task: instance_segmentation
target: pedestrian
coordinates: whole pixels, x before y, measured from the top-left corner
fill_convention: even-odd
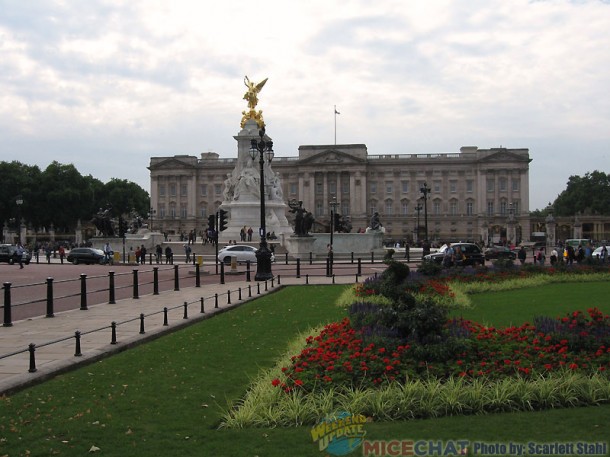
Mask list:
[[[51,247],[48,243],[45,247],[45,253],[48,265],[49,264],[52,262],[50,262],[52,251]]]
[[[184,245],[186,259],[185,257],[185,263],[190,263],[191,259],[191,249],[189,245]]]
[[[518,252],[518,258],[522,266],[523,265],[524,265],[526,258],[526,251],[523,245],[522,244]]]
[[[444,253],[443,262],[443,267],[448,268],[454,265],[455,259],[455,252],[453,248],[451,247],[451,243],[447,243],[447,246]]]
[[[248,236],[248,241],[252,241],[253,230],[252,227],[249,227],[247,232]]]
[[[556,249],[554,247],[553,249],[550,256],[550,261],[551,265],[555,265],[556,262],[557,264],[558,254],[558,253]]]
[[[146,257],[147,251],[144,245],[141,245],[140,252],[140,263],[143,265],[145,265],[146,261]]]
[[[410,246],[408,242],[405,242],[405,253],[404,257],[408,263],[409,261],[410,263]]]
[[[601,263],[605,263],[608,257],[608,252],[606,244],[603,244],[600,254],[599,258],[601,262]]]
[[[141,255],[141,250],[139,246],[137,246],[135,252],[135,263],[138,264],[140,263]]]
[[[163,253],[162,248],[160,244],[157,244],[156,247],[155,253],[156,263],[159,264]]]
[[[545,257],[544,249],[545,248],[541,247],[540,248],[536,255],[536,260],[539,265],[543,267],[544,266],[546,255]]]
[[[112,264],[113,253],[114,254],[109,242],[106,242],[106,243],[104,247],[104,263],[108,264]]]
[[[18,244],[16,249],[17,259],[19,263],[20,267],[20,269],[23,269],[23,258],[26,252],[24,248],[21,244]]]
[[[63,245],[60,245],[58,249],[58,251],[60,258],[61,264],[65,263],[64,262],[65,253],[65,249]]]

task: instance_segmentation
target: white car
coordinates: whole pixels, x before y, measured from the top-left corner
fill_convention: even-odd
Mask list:
[[[231,264],[231,257],[236,257],[237,263],[245,263],[249,260],[252,264],[257,262],[256,256],[257,248],[247,245],[230,245],[221,249],[218,254],[218,260],[227,264]],[[273,263],[275,259],[273,253],[271,253],[271,260]]]
[[[594,258],[599,259],[601,256],[602,247],[597,247],[592,253],[592,258]]]

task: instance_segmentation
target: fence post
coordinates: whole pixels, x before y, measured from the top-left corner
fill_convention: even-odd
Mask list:
[[[145,333],[144,326],[144,320],[145,316],[144,313],[141,313],[140,316],[140,334],[144,334]]]
[[[186,301],[184,301],[183,308],[184,306],[184,310],[183,319],[188,319],[188,302]]]
[[[50,318],[54,317],[54,313],[53,290],[53,278],[48,276],[47,281],[47,310],[46,317]]]
[[[201,297],[200,300],[201,305],[200,312],[201,313],[205,313],[204,304],[204,297]]]
[[[359,277],[362,273],[362,271],[361,258],[358,258],[357,261],[357,274]]]
[[[88,276],[84,273],[80,275],[81,287],[81,302],[80,309],[83,310],[87,310],[87,295],[86,280],[86,276]]]
[[[117,344],[116,326],[117,326],[116,322],[113,321],[111,324],[111,343],[109,343],[113,345]]]
[[[266,279],[264,283],[265,287],[265,292],[269,291],[268,290],[268,282]]]
[[[114,271],[109,271],[109,304],[114,304],[116,303],[115,298],[115,284]]]
[[[374,253],[375,252],[371,251],[371,263],[374,264]]]
[[[163,326],[168,326],[168,308],[166,307],[163,308],[164,317]]]
[[[133,299],[139,299],[139,294],[138,275],[138,271],[137,269],[133,269]]]
[[[331,274],[331,261],[330,257],[327,257],[326,260],[326,277],[329,277]]]
[[[153,295],[159,295],[159,286],[158,267],[153,267]]]
[[[257,295],[260,295],[261,291],[260,290],[260,282],[257,282]]]
[[[178,265],[174,265],[174,291],[179,291],[179,267]]]
[[[36,345],[34,343],[30,343],[28,347],[30,359],[29,370],[27,370],[31,373],[32,373],[37,371],[35,357],[35,349]]]
[[[252,297],[252,290],[251,285],[248,285],[248,296],[249,298]]]
[[[312,265],[313,259],[313,254],[310,250],[309,255],[309,265]]]
[[[225,271],[224,267],[225,267],[224,261],[220,263],[220,284],[225,284]]]
[[[281,275],[278,274],[277,276],[278,286],[282,285],[281,284]]]
[[[288,252],[286,252],[285,255],[285,265],[288,265]]]
[[[195,267],[196,283],[196,287],[200,287],[201,286],[200,281],[200,267],[199,263],[195,263]]]
[[[231,292],[230,288],[227,292],[227,304],[230,305],[231,303]]]
[[[354,262],[354,253],[352,250],[351,255],[351,264],[355,263]]]
[[[152,258],[153,254],[151,253],[149,253],[149,265],[152,265],[153,261],[152,263]]]
[[[306,285],[310,284],[309,283],[309,274],[306,274]]]
[[[242,289],[240,286],[238,289],[238,300],[241,301],[242,299]]]
[[[78,357],[82,356],[81,349],[81,332],[76,330],[75,335],[76,344],[75,348],[75,352],[74,356]]]
[[[251,276],[250,265],[250,261],[247,261],[246,264],[246,280],[247,282],[251,282]]]
[[[213,307],[217,308],[219,307],[218,298],[218,293],[215,293],[215,306]]]
[[[296,273],[296,278],[300,278],[301,274],[301,259],[299,258],[296,259],[297,264]]]

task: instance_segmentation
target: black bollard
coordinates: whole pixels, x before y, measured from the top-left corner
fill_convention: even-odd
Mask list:
[[[159,282],[158,271],[158,267],[153,267],[153,295],[159,295]]]
[[[178,291],[180,290],[179,285],[179,265],[174,265],[174,291]]]
[[[200,313],[205,313],[204,304],[204,297],[201,297],[200,300]]]
[[[300,258],[298,258],[296,259],[297,263],[296,274],[296,278],[300,278],[301,276],[301,267]]]
[[[221,262],[220,265],[220,284],[225,284],[225,277],[224,266],[225,266],[224,262]]]
[[[80,310],[87,310],[87,295],[86,278],[87,274],[82,274],[80,275],[81,287],[81,301]]]
[[[145,334],[144,325],[144,320],[145,316],[144,313],[141,313],[140,316],[140,334]]]
[[[196,287],[200,287],[201,286],[200,279],[200,267],[199,263],[196,263],[195,266],[196,283]]]
[[[133,299],[139,299],[139,292],[138,275],[138,271],[137,269],[133,269]]]
[[[113,345],[117,344],[117,339],[116,326],[117,326],[116,322],[113,321],[111,324],[111,343],[109,343]]]
[[[183,305],[184,309],[183,319],[188,319],[188,303],[186,300]]]
[[[53,279],[52,277],[48,277],[46,283],[47,281],[47,310],[46,317],[50,318],[54,317],[54,311],[53,288]]]
[[[115,280],[114,273],[113,271],[109,271],[109,299],[108,303],[111,304],[116,304],[115,297]]]
[[[250,261],[247,261],[246,264],[246,280],[247,282],[251,282],[251,276],[250,265]]]
[[[81,349],[81,333],[80,331],[76,331],[75,334],[75,342],[76,346],[75,348],[75,352],[74,356],[78,357],[82,356]]]
[[[30,343],[28,347],[30,357],[30,361],[29,372],[32,373],[37,371],[35,357],[35,349],[36,345],[34,343]]]
[[[164,307],[163,310],[164,317],[163,326],[168,326],[168,308],[166,307]]]

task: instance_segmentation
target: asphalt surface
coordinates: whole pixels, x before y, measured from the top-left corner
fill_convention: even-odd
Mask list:
[[[251,271],[251,281],[247,281],[246,266],[240,265],[234,270],[227,267],[222,285],[213,264],[201,266],[200,287],[196,287],[193,265],[179,264],[179,289],[175,289],[175,268],[171,265],[159,265],[159,294],[153,294],[152,278],[153,265],[116,265],[112,266],[33,263],[20,269],[18,265],[0,264],[0,277],[4,286],[6,301],[6,284],[10,283],[12,321],[0,327],[0,394],[8,394],[46,380],[54,376],[202,320],[272,292],[283,286],[299,284],[350,284],[356,281],[357,264],[349,262],[335,264],[333,272],[336,276],[326,276],[325,263],[303,264],[300,277],[296,276],[296,265],[277,262],[273,265],[274,281],[255,282],[255,270]],[[48,278],[53,278],[54,309],[53,317],[46,317]],[[384,269],[385,265],[380,262],[362,265],[360,280]],[[109,303],[109,271],[115,272],[115,303]],[[85,275],[87,303],[83,308],[81,300],[82,275]],[[134,270],[138,272],[138,296],[134,299],[133,286]]]

